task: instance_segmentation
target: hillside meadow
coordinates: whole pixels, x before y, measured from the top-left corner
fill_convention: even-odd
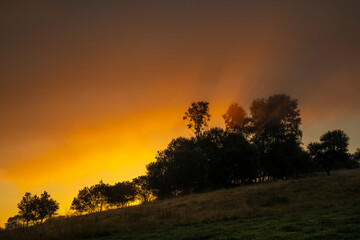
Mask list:
[[[359,239],[360,191],[360,169],[336,171],[330,176],[319,174],[298,179],[294,179],[243,186],[170,199],[162,200],[140,205],[81,216],[71,216],[54,218],[42,224],[27,228],[0,232],[0,239],[82,239],[86,238],[105,239],[282,239]]]
[[[214,239],[240,240],[249,239],[265,240],[272,239],[277,240],[281,239],[285,240],[289,239],[296,240],[325,239],[349,239],[358,240],[360,236],[360,204],[351,204],[346,206],[326,208],[327,209],[312,210],[304,212],[291,212],[279,214],[245,218],[237,218],[211,222],[205,222],[164,228],[157,228],[152,230],[142,231],[134,231],[103,237],[96,238],[96,240],[136,240],[145,239],[158,240],[173,239],[177,240]]]

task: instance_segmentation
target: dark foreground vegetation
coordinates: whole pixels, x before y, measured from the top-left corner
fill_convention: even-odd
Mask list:
[[[92,238],[119,239],[138,238],[143,239],[149,237],[163,239],[220,239],[236,239],[241,236],[256,237],[260,239],[278,239],[278,237],[285,239],[359,239],[359,221],[360,185],[360,170],[348,170],[336,171],[330,176],[310,176],[305,178],[273,181],[198,194],[192,194],[181,197],[157,201],[136,206],[117,209],[80,216],[52,218],[44,223],[24,228],[4,231],[0,232],[0,239],[22,239],[26,240],[35,239],[75,239]]]

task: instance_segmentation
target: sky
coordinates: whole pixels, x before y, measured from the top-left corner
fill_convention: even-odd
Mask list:
[[[342,129],[350,136],[350,153],[360,146],[360,2],[355,0],[321,1],[252,1],[208,0],[171,1],[99,1],[19,1],[1,0],[0,6],[0,225],[17,213],[16,205],[27,191],[37,195],[45,190],[60,203],[60,214],[67,214],[73,198],[81,188],[95,184],[101,180],[112,183],[131,179],[145,173],[145,165],[152,162],[157,151],[163,149],[176,136],[192,136],[181,117],[192,102],[202,100],[210,102],[211,126],[224,126],[221,116],[231,103],[237,103],[247,109],[253,99],[283,93],[297,99],[301,113],[304,146],[311,141],[318,141],[321,134],[329,130]]]

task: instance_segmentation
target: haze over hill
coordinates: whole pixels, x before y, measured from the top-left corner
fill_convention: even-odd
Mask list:
[[[360,6],[358,1],[319,1],[315,2],[263,1],[160,1],[102,2],[98,1],[56,2],[0,1],[0,29],[3,34],[0,43],[0,115],[0,193],[8,197],[0,199],[0,222],[4,223],[7,217],[16,213],[16,205],[25,191],[40,192],[46,189],[60,202],[62,214],[69,209],[70,201],[79,188],[102,180],[112,183],[138,176],[145,171],[145,164],[153,161],[156,151],[164,148],[173,137],[191,135],[181,118],[190,102],[204,99],[210,102],[211,126],[224,126],[221,117],[231,102],[237,102],[247,109],[252,99],[278,93],[286,93],[298,99],[303,121],[304,142],[315,141],[324,131],[341,128],[350,136],[350,152],[360,145],[359,75],[360,49],[359,13]]]

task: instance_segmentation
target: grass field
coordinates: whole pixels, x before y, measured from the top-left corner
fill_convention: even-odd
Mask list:
[[[258,217],[235,219],[214,222],[193,224],[166,228],[161,228],[145,231],[135,231],[127,233],[119,234],[108,237],[101,237],[96,240],[115,240],[126,239],[130,240],[151,239],[155,240],[170,239],[178,240],[203,239],[230,239],[234,240],[255,239],[261,240],[270,239],[278,240],[285,239],[301,240],[312,239],[352,239],[356,240],[360,239],[360,204],[340,207],[334,207],[327,209],[273,215]]]
[[[24,240],[37,239],[76,239],[109,237],[104,239],[145,239],[149,238],[158,239],[275,239],[290,239],[360,239],[359,233],[360,223],[355,221],[359,218],[360,190],[360,170],[336,171],[330,176],[315,176],[298,179],[257,184],[199,194],[194,194],[177,198],[158,201],[151,203],[84,216],[62,217],[55,218],[40,225],[13,231],[7,231],[0,233],[0,239],[20,239]]]

